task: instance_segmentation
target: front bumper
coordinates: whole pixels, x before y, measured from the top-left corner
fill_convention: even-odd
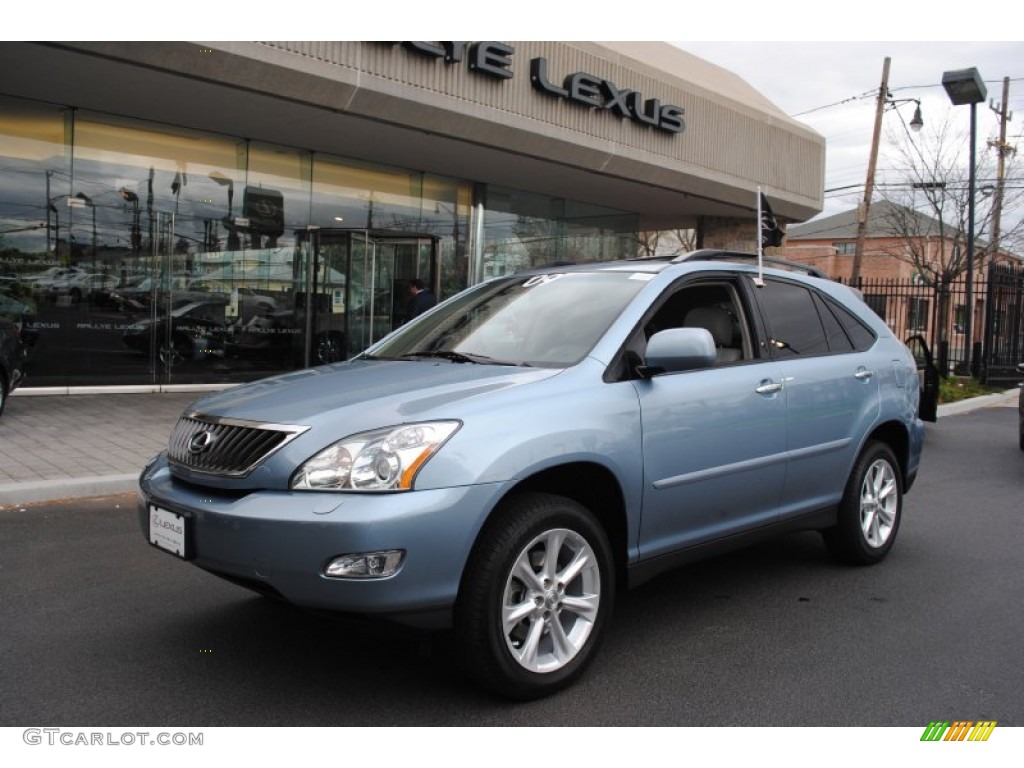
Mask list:
[[[175,481],[162,454],[141,475],[138,514],[143,535],[148,539],[151,504],[185,516],[188,559],[197,566],[240,583],[274,592],[292,603],[306,608],[381,616],[416,625],[442,626],[448,619],[473,542],[500,489],[494,484],[388,494],[367,494],[263,490],[240,495]],[[378,579],[337,579],[322,575],[327,563],[339,555],[401,548],[406,553],[402,568],[391,577]]]

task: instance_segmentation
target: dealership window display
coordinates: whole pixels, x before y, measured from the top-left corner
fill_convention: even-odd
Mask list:
[[[231,383],[350,357],[405,322],[409,280],[423,278],[441,300],[478,281],[541,263],[604,260],[629,256],[635,249],[636,215],[550,197],[253,140],[12,98],[0,98],[0,314],[15,315],[34,335],[27,386]]]

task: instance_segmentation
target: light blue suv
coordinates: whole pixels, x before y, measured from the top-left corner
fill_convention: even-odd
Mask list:
[[[904,497],[917,475],[923,438],[916,365],[909,351],[850,289],[790,265],[760,270],[735,254],[699,250],[673,261],[634,261],[539,269],[475,285],[395,332],[352,360],[266,379],[198,400],[182,415],[164,451],[141,474],[139,520],[149,543],[228,580],[307,608],[377,616],[420,627],[453,628],[461,659],[474,679],[507,696],[524,699],[545,695],[572,682],[594,657],[612,614],[616,592],[681,563],[787,531],[821,529],[827,547],[845,562],[870,565],[885,557],[897,536]]]

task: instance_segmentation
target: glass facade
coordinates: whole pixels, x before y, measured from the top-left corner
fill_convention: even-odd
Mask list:
[[[530,266],[630,257],[636,250],[636,215],[564,200],[289,147],[10,98],[0,98],[0,314],[22,323],[33,343],[27,386],[223,383],[250,380],[281,371],[343,359],[357,353],[408,319],[409,281],[421,277],[441,300],[474,283]]]

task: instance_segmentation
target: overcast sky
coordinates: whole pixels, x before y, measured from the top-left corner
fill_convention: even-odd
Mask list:
[[[1019,144],[1024,130],[1024,42],[701,42],[673,41],[680,47],[737,74],[789,115],[809,125],[826,138],[826,215],[849,209],[863,197],[878,92],[885,57],[890,57],[889,89],[894,100],[920,99],[924,123],[940,123],[950,117],[968,131],[970,110],[967,106],[953,107],[940,83],[943,71],[976,67],[985,81],[990,99],[1001,104],[1003,77],[1011,77],[1008,106],[1016,114],[1008,126],[1008,144]],[[914,115],[914,103],[907,103],[885,113],[876,178],[883,178],[892,161],[890,134],[907,136],[899,117],[908,124]],[[977,152],[985,151],[987,138],[998,138],[998,115],[987,104],[977,106]],[[853,186],[845,191],[827,192]]]
[[[942,72],[976,66],[987,84],[990,99],[1000,103],[1003,77],[1011,77],[1009,107],[1016,115],[1009,125],[1009,144],[1019,144],[1024,130],[1024,41],[1000,42],[998,38],[1024,37],[1020,0],[990,0],[972,5],[952,0],[931,0],[925,5],[894,0],[864,0],[835,6],[815,0],[773,0],[769,2],[667,2],[663,0],[626,0],[585,4],[542,0],[389,0],[385,3],[325,3],[321,0],[217,5],[204,0],[176,0],[174,11],[153,24],[118,11],[112,18],[96,11],[97,6],[126,7],[112,0],[96,0],[87,7],[70,0],[51,0],[44,34],[56,39],[227,40],[260,39],[352,39],[641,40],[691,37],[673,43],[739,75],[781,109],[818,131],[826,140],[826,190],[853,188],[826,194],[824,216],[854,207],[864,193],[876,99],[886,55],[891,58],[889,86],[894,99],[920,99],[925,123],[953,118],[967,131],[969,107],[952,107],[941,85]],[[23,2],[5,11],[5,35],[10,39],[38,39],[38,10]],[[912,103],[886,113],[878,166],[879,178],[891,167],[888,137],[914,116]],[[999,135],[996,114],[986,105],[978,107],[978,152],[985,150],[985,139]],[[877,42],[879,37],[906,42]]]

